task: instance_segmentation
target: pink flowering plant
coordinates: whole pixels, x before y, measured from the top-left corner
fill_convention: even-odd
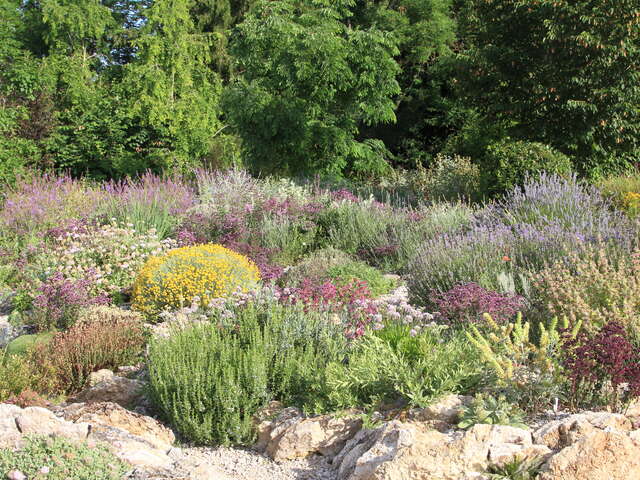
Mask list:
[[[104,294],[95,295],[91,293],[93,279],[89,271],[86,278],[74,280],[67,278],[60,272],[55,272],[42,283],[33,302],[34,311],[29,320],[40,330],[44,331],[54,329],[65,329],[74,323],[81,309],[93,305],[106,305],[110,299]]]
[[[388,326],[397,325],[409,328],[409,335],[415,336],[421,333],[425,329],[433,328],[436,324],[434,315],[424,310],[424,308],[413,305],[409,302],[409,293],[406,286],[401,286],[391,293],[383,296],[377,299],[373,302],[377,311],[372,320],[372,328],[375,330],[381,330]]]
[[[36,236],[50,229],[63,226],[70,222],[75,222],[93,217],[97,209],[105,200],[107,195],[100,187],[84,181],[74,179],[68,176],[53,176],[45,175],[19,179],[13,188],[7,192],[0,213],[0,226],[6,233],[22,237],[31,237]]]
[[[445,293],[435,293],[432,297],[432,301],[436,306],[443,320],[450,324],[458,325],[481,322],[483,314],[489,313],[494,320],[499,323],[506,323],[527,305],[524,297],[514,294],[504,294],[486,289],[474,282],[470,282],[457,285]]]
[[[366,327],[373,319],[377,309],[366,283],[361,281],[353,281],[340,286],[329,281],[318,284],[306,279],[297,287],[284,287],[280,293],[280,300],[285,303],[294,304],[302,304],[306,309],[329,312],[340,317],[345,327],[345,335],[350,338],[355,338],[363,335]]]

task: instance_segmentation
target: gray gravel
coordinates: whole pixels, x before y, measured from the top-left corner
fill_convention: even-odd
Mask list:
[[[186,448],[182,450],[182,455],[192,461],[207,463],[234,480],[336,480],[336,473],[327,462],[326,458],[321,456],[313,456],[306,459],[300,459],[278,463],[262,455],[250,450],[244,449],[221,447],[215,448]]]

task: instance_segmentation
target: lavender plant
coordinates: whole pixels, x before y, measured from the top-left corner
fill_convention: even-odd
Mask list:
[[[517,188],[502,201],[490,204],[474,215],[470,229],[452,234],[438,236],[425,242],[418,248],[409,268],[409,282],[416,300],[428,305],[430,295],[447,291],[457,284],[474,282],[489,290],[499,290],[501,283],[497,278],[506,274],[522,279],[571,254],[585,252],[591,244],[604,244],[613,254],[630,251],[636,242],[637,230],[631,221],[619,212],[612,211],[608,202],[595,190],[578,182],[575,176],[564,178],[542,174],[538,180],[530,180],[521,188]]]
[[[419,248],[409,267],[408,285],[412,294],[412,299],[422,305],[430,305],[433,293],[446,292],[458,284],[474,282],[490,290],[498,290],[498,275],[505,271],[510,272],[513,268],[512,256],[515,240],[514,231],[505,225],[500,224],[484,226],[477,225],[467,232],[441,235],[425,242]]]
[[[41,176],[34,176],[27,179],[18,179],[14,187],[6,193],[4,203],[0,212],[0,225],[7,234],[22,237],[33,237],[53,228],[63,226],[70,222],[92,218],[100,204],[105,200],[106,192],[96,186],[80,180],[76,180],[68,176],[62,176],[58,177],[45,174]]]
[[[160,238],[164,239],[173,233],[180,220],[196,202],[196,197],[194,189],[182,179],[177,177],[160,177],[147,171],[140,179],[106,183],[104,188],[108,195],[108,199],[101,209],[101,213],[112,222],[132,224],[135,229],[142,232],[154,229]]]
[[[603,197],[597,189],[579,181],[574,174],[566,178],[553,175],[542,174],[538,179],[529,180],[521,187],[516,188],[500,202],[492,203],[476,215],[476,222],[482,224],[491,224],[502,223],[518,228],[526,226],[537,226],[566,232],[585,242],[593,242],[597,241],[612,242],[628,249],[636,238],[633,224],[621,213],[612,209],[611,203]]]

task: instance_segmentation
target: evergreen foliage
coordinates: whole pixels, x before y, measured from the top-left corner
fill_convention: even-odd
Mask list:
[[[638,141],[640,129],[640,73],[637,68],[640,57],[640,4],[635,0],[612,2],[605,0],[580,1],[560,0],[473,0],[469,55],[471,78],[465,85],[468,101],[485,115],[485,121],[503,124],[517,137],[548,144],[573,157],[579,170],[595,175],[624,167],[630,162],[638,160]]]

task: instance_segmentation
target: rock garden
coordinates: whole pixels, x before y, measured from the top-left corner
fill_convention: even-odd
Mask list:
[[[43,175],[20,178],[0,199],[0,477],[12,480],[42,479],[363,480],[640,480],[640,255],[634,191],[615,189],[615,182],[592,185],[573,176],[537,175],[495,200],[474,203],[428,199],[408,189],[349,189],[312,182],[255,178],[243,171],[199,171],[191,177],[145,175],[135,180],[101,182]]]

